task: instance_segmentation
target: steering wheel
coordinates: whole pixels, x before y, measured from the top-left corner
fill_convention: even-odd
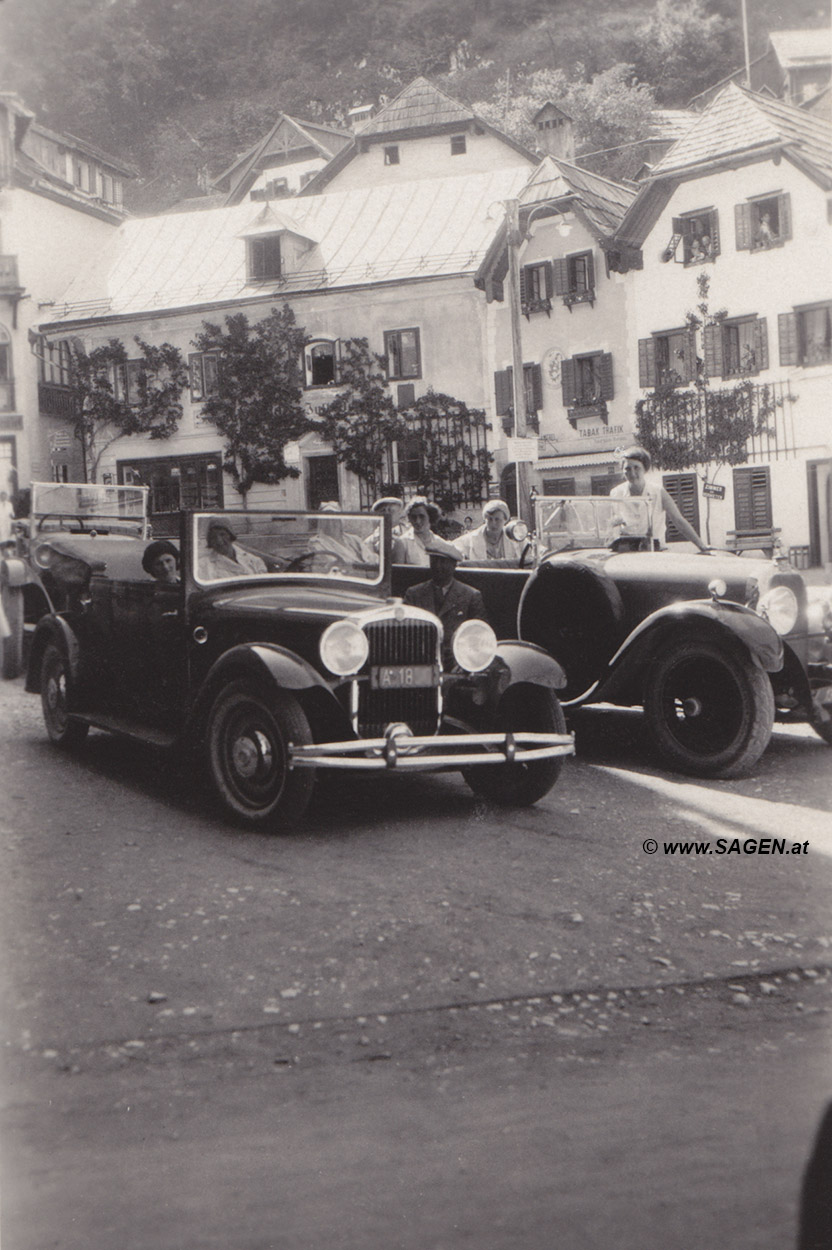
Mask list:
[[[60,523],[61,530],[63,530],[65,517],[61,514],[57,513],[47,513],[42,516],[37,523],[36,532],[40,533],[46,521],[50,519],[57,519]],[[85,526],[82,518],[78,517],[74,519],[80,527],[82,532],[85,532]]]
[[[331,553],[322,551],[307,551],[291,560],[286,567],[285,572],[299,572],[307,569],[311,570],[316,562],[323,562],[324,566],[317,570],[324,572],[341,571],[338,557]]]

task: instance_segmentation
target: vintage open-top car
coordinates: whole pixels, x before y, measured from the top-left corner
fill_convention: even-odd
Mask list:
[[[230,814],[249,825],[288,824],[302,816],[310,797],[317,770],[339,767],[363,771],[460,770],[473,790],[501,804],[530,805],[549,791],[573,745],[555,692],[566,680],[558,663],[537,645],[498,639],[485,621],[466,620],[445,647],[438,617],[390,597],[389,522],[374,515],[283,512],[181,513],[179,581],[156,581],[142,566],[148,543],[119,535],[43,532],[31,556],[63,595],[62,606],[41,618],[32,641],[26,688],[41,695],[46,728],[52,741],[61,746],[77,745],[92,726],[171,747],[199,747],[217,794]]]
[[[0,554],[0,593],[10,632],[2,641],[2,676],[7,679],[19,676],[24,667],[25,637],[33,632],[38,620],[47,613],[58,610],[64,605],[65,592],[47,568],[41,567],[32,554],[49,534],[77,535],[80,549],[102,536],[125,539],[145,538],[149,531],[146,487],[46,482],[31,482],[29,517],[16,523],[15,543]]]
[[[574,496],[537,498],[534,541],[527,556],[530,570],[460,564],[457,576],[480,590],[497,633],[511,633],[545,648],[563,665],[568,680],[560,698],[567,713],[589,704],[643,705],[647,728],[660,759],[675,769],[704,776],[734,777],[752,768],[768,744],[775,719],[809,721],[826,741],[832,743],[832,590],[809,592],[802,576],[784,561],[750,558],[723,551],[654,550],[646,504],[637,498]],[[394,589],[402,590],[417,572],[399,565],[394,571]]]

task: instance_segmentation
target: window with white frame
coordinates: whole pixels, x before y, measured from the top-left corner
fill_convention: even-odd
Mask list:
[[[735,377],[760,373],[769,367],[767,328],[766,319],[751,316],[728,319],[718,324],[705,327],[703,333],[705,371],[709,377]]]
[[[832,363],[832,301],[797,308],[778,317],[780,360],[781,366],[808,366]]]
[[[193,353],[188,356],[190,397],[192,402],[199,402],[207,399],[216,392],[219,366],[219,358],[217,353],[212,352]]]
[[[613,398],[614,394],[612,357],[610,353],[595,352],[583,354],[562,361],[561,372],[562,396],[565,407],[570,408],[593,407]]]
[[[694,331],[686,327],[653,334],[650,338],[639,340],[639,383],[640,387],[677,386],[694,380],[697,373],[697,359]]]
[[[720,250],[718,215],[717,209],[709,208],[685,214],[672,219],[672,237],[661,259],[667,261],[673,259],[686,265],[696,264],[715,259]]]
[[[398,329],[384,332],[384,345],[387,362],[387,374],[389,380],[396,380],[421,377],[420,335],[417,328]]]
[[[562,297],[564,304],[571,308],[573,304],[583,302],[593,302],[595,295],[595,276],[593,255],[591,251],[585,251],[557,259],[553,262],[554,293]]]

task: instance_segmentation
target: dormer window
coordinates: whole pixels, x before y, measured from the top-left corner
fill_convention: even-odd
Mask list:
[[[248,238],[247,243],[248,281],[261,281],[278,280],[281,276],[281,240],[278,234]]]
[[[384,164],[388,166],[397,165],[400,163],[399,149],[398,145],[391,145],[384,148]]]
[[[452,156],[466,154],[466,138],[465,134],[451,136],[450,143],[450,153]]]
[[[788,193],[779,193],[754,199],[735,206],[736,244],[737,250],[760,250],[782,245],[787,240],[791,238],[791,214],[790,197]]]
[[[707,209],[672,219],[672,227],[673,233],[669,244],[662,256],[663,262],[673,259],[686,266],[714,260],[720,251],[718,216],[717,209]]]

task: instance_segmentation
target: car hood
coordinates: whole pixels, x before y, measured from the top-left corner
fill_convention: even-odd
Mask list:
[[[195,611],[207,611],[221,618],[238,618],[242,616],[281,616],[294,619],[300,618],[322,620],[337,619],[348,613],[372,610],[388,605],[392,607],[396,600],[381,594],[345,588],[343,584],[325,585],[298,582],[293,580],[266,585],[256,584],[198,592],[194,599]]]

